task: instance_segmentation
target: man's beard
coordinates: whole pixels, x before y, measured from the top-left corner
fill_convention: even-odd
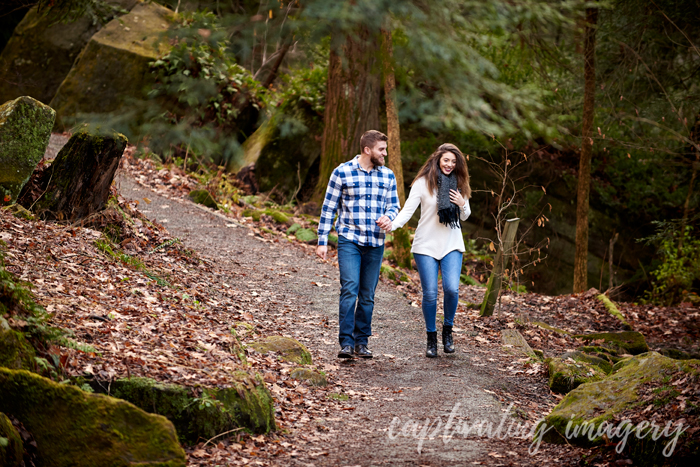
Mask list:
[[[384,162],[381,162],[380,158],[376,156],[372,155],[370,158],[370,162],[376,167],[379,167],[384,165]]]

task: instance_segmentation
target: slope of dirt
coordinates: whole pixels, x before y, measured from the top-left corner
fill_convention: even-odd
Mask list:
[[[191,203],[167,196],[164,189],[158,194],[122,174],[118,179],[120,193],[127,198],[150,201],[142,209],[145,215],[167,226],[169,232],[232,275],[230,283],[256,294],[271,306],[249,309],[256,325],[264,330],[284,329],[284,333],[300,340],[313,352],[315,365],[327,372],[341,398],[330,416],[287,420],[284,411],[280,412],[282,425],[290,430],[287,436],[293,448],[280,464],[309,465],[441,465],[472,462],[499,462],[499,444],[511,443],[509,461],[519,458],[522,464],[536,463],[536,457],[527,460],[529,441],[498,440],[458,434],[446,443],[444,426],[436,431],[439,417],[445,424],[454,410],[453,424],[490,422],[497,427],[509,401],[494,391],[514,391],[510,382],[520,376],[507,374],[506,363],[518,359],[499,348],[499,334],[485,326],[477,342],[469,331],[477,313],[463,311],[458,315],[457,354],[432,360],[424,358],[425,342],[422,314],[419,307],[390,284],[380,283],[377,293],[370,346],[377,358],[371,360],[356,360],[346,363],[337,359],[337,304],[339,289],[336,265],[316,258],[310,245],[289,243],[285,240],[263,238],[234,220]],[[548,411],[557,399],[541,392],[546,381],[539,372],[531,372],[533,379],[526,388],[539,403],[532,401],[522,412],[528,412],[519,422],[534,421]],[[411,422],[419,422],[418,439],[426,420],[430,420],[432,439],[423,440],[419,454],[419,440],[412,435]],[[289,301],[306,305],[296,310],[285,309],[283,304]],[[512,417],[507,416],[503,434]],[[482,293],[477,287],[471,295]]]

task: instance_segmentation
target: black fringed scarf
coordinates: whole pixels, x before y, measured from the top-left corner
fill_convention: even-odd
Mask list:
[[[457,190],[457,177],[451,174],[448,176],[440,171],[438,175],[437,186],[438,184],[437,192],[438,214],[440,223],[456,229],[460,229],[460,208],[450,201],[450,189]]]

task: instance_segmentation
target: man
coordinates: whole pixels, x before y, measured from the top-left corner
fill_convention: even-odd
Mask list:
[[[325,260],[327,253],[327,242],[334,215],[338,210],[338,219],[335,225],[338,236],[338,256],[341,290],[339,302],[339,341],[341,348],[338,358],[351,358],[355,355],[362,358],[373,358],[367,346],[370,334],[375,292],[378,281],[383,255],[385,234],[382,230],[390,230],[392,221],[399,211],[396,180],[392,171],[384,165],[387,154],[387,136],[378,131],[370,130],[363,134],[360,141],[361,153],[350,161],[340,165],[332,173],[327,188],[318,230],[317,255]]]

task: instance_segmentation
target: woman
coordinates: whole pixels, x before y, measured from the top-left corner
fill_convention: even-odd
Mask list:
[[[411,250],[417,265],[423,290],[422,309],[425,321],[427,334],[427,346],[426,357],[432,358],[437,357],[437,339],[436,320],[438,285],[438,270],[441,270],[444,295],[444,319],[442,331],[442,338],[445,353],[455,353],[452,335],[453,322],[457,307],[462,259],[462,254],[465,250],[459,220],[466,220],[471,213],[468,201],[471,195],[467,165],[462,153],[455,145],[447,143],[442,145],[432,154],[419,171],[414,181],[408,198],[403,208],[392,223],[392,231],[402,227],[412,216],[419,205],[421,206],[421,215],[415,234]]]

